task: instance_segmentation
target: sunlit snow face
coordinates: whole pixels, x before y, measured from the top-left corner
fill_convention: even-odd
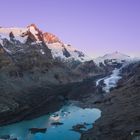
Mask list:
[[[0,38],[2,39],[6,38],[4,39],[10,40],[10,35],[9,37],[10,33],[14,33],[13,34],[16,39],[17,41],[18,39],[21,43],[25,43],[27,39],[27,36],[23,36],[25,37],[21,36],[24,35],[22,34],[28,31],[28,29],[26,28],[0,28]]]

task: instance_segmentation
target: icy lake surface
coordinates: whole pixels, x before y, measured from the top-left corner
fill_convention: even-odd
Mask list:
[[[87,125],[85,130],[91,128],[93,123],[101,116],[101,111],[98,109],[92,108],[94,109],[82,109],[82,108],[71,105],[67,105],[69,106],[64,106],[62,109],[55,113],[50,115],[46,115],[33,120],[25,121],[6,126],[0,127],[0,136],[6,135],[10,135],[12,139],[13,138],[17,138],[19,140],[79,140],[80,138],[80,134],[77,132],[71,130],[69,130],[73,128],[71,127],[77,124],[82,124],[86,123],[90,125]],[[41,133],[31,134],[32,133],[28,130],[31,128],[47,128],[47,130],[45,133]],[[55,126],[50,124],[53,122],[60,122],[64,124],[62,125]]]

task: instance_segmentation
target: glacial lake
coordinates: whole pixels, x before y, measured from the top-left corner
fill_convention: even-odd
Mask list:
[[[17,138],[17,140],[79,140],[80,138],[80,133],[76,132],[71,130],[74,125],[78,124],[82,124],[86,123],[86,130],[92,127],[92,124],[101,116],[101,112],[100,110],[95,108],[91,109],[88,108],[84,109],[81,108],[73,105],[63,106],[58,112],[56,112],[50,115],[45,115],[41,117],[32,120],[26,121],[24,121],[10,125],[0,127],[0,136],[6,135],[10,135],[12,139],[13,138]],[[47,128],[47,130],[45,133],[41,133],[31,134],[32,133],[28,130],[31,128]],[[64,124],[56,126],[52,125],[53,122],[58,122],[58,121]]]

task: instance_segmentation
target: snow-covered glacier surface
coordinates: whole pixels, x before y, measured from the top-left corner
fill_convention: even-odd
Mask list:
[[[110,77],[105,78],[104,81],[105,87],[102,89],[106,92],[109,92],[111,88],[113,88],[117,86],[117,82],[121,79],[120,73],[120,69],[117,69],[113,70],[113,72],[110,76]]]
[[[115,69],[113,70],[111,75],[104,78],[102,78],[96,81],[96,85],[97,87],[102,80],[104,84],[103,88],[103,91],[107,92],[106,93],[110,92],[111,87],[112,88],[115,88],[117,86],[117,82],[121,79],[120,73],[120,69]]]

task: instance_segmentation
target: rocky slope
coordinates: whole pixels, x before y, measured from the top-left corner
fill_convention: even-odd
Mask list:
[[[95,106],[101,109],[102,111],[102,115],[100,119],[94,124],[93,128],[82,134],[81,140],[102,140],[100,139],[109,140],[127,140],[132,139],[132,135],[131,134],[137,130],[140,130],[140,111],[139,113],[140,106],[139,102],[140,98],[139,94],[140,86],[140,62],[136,62],[138,63],[133,63],[123,68],[122,73],[123,78],[120,81],[117,88],[114,89],[111,93],[107,94],[104,98],[100,98],[95,102],[90,103],[90,105],[95,107]]]

